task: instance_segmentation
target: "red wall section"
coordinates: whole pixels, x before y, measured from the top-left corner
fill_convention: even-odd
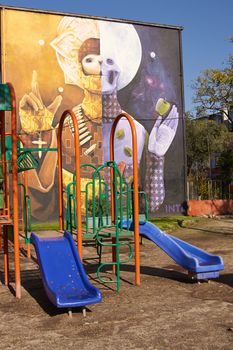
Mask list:
[[[233,214],[233,200],[191,200],[189,201],[188,202],[188,215],[191,216],[213,215],[215,215]]]

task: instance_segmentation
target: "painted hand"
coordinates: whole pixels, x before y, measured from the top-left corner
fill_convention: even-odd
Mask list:
[[[156,121],[154,126],[150,134],[149,139],[148,150],[152,153],[159,157],[161,157],[165,155],[171,144],[175,136],[178,124],[179,116],[177,109],[177,108],[174,104],[173,106],[167,117],[164,120],[160,115]]]
[[[19,103],[19,112],[21,123],[22,129],[27,133],[31,133],[49,130],[52,129],[52,123],[56,112],[60,105],[62,100],[62,96],[58,95],[50,105],[46,107],[43,102],[40,93],[38,85],[37,76],[37,72],[34,70],[32,74],[32,85],[31,83],[32,90],[29,94],[25,94],[22,98]]]
[[[119,122],[116,129],[115,133],[114,150],[114,154],[116,163],[118,164],[123,161],[127,165],[132,165],[133,161],[133,154],[132,137],[130,125],[126,118],[122,118]],[[137,140],[138,162],[140,162],[145,142],[146,136],[146,131],[143,125],[141,125],[138,121],[134,120],[134,123],[137,135]],[[104,134],[107,140],[104,146],[105,148],[105,158],[109,148],[109,137]]]

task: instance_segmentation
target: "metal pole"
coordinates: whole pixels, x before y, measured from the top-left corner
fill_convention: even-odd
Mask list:
[[[7,215],[9,221],[10,217],[10,206],[9,195],[8,190],[9,192],[9,186],[8,169],[6,161],[6,153],[5,134],[5,111],[0,111],[1,131],[1,157],[3,174],[4,192],[3,197],[4,195],[4,202],[3,215]]]
[[[72,110],[67,110],[63,112],[63,113],[59,123],[58,132],[58,179],[59,201],[59,224],[60,230],[64,230],[64,219],[63,196],[63,187],[62,164],[62,134],[63,126],[65,119],[69,116],[71,117],[74,128],[74,135],[75,157],[75,161],[76,183],[76,206],[77,228],[77,246],[80,258],[82,261],[82,229],[81,206],[81,189],[80,166],[80,149],[79,134],[78,123],[75,115]]]
[[[116,118],[113,123],[110,135],[110,160],[114,162],[114,136],[117,124],[121,118],[126,118],[130,124],[132,137],[133,155],[133,190],[134,188],[133,197],[134,205],[133,212],[134,234],[134,242],[135,264],[135,281],[136,285],[140,285],[140,250],[139,227],[139,215],[138,192],[138,167],[137,144],[137,137],[136,130],[133,119],[126,113],[120,113]],[[114,205],[113,201],[111,205]],[[113,214],[113,209],[112,212]]]
[[[15,290],[17,298],[21,298],[21,284],[20,271],[19,238],[19,227],[18,223],[19,219],[18,210],[18,176],[17,169],[18,171],[17,162],[17,130],[16,107],[16,101],[15,94],[13,86],[9,83],[7,83],[10,91],[11,101],[11,122],[12,144],[12,185],[13,207],[13,221],[14,243],[14,249],[15,271]]]
[[[3,232],[4,256],[4,283],[5,285],[9,285],[9,258],[8,241],[8,229],[6,225],[4,225],[3,228]]]

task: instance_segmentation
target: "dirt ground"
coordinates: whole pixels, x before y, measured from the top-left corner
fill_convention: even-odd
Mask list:
[[[21,262],[22,270],[22,300],[17,300],[6,286],[0,285],[0,349],[69,349],[73,348],[85,350],[111,349],[146,349],[150,350],[163,349],[175,350],[190,349],[223,349],[228,350],[233,349],[233,218],[228,217],[219,219],[202,219],[198,222],[176,230],[173,234],[211,253],[220,255],[224,258],[225,268],[219,279],[207,282],[197,283],[192,282],[185,271],[177,265],[166,255],[150,241],[144,239],[141,248],[141,287],[134,286],[134,274],[133,263],[122,266],[122,280],[120,293],[110,290],[96,281],[94,262],[95,252],[92,247],[84,247],[84,256],[88,275],[92,282],[101,289],[103,296],[102,303],[90,306],[84,318],[80,310],[73,311],[73,319],[69,318],[65,310],[58,310],[49,302],[44,292],[37,265],[32,261],[22,256]],[[1,256],[1,272],[3,256]]]

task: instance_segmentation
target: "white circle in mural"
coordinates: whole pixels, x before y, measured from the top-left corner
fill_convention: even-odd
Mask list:
[[[122,89],[130,83],[135,76],[141,63],[142,51],[140,40],[138,35],[133,25],[125,23],[103,21],[99,21],[100,33],[100,53],[103,58],[109,58],[113,59],[120,69],[120,74],[118,82],[118,90]]]
[[[153,51],[151,52],[150,53],[150,57],[153,59],[157,58],[156,57],[156,53]]]
[[[45,45],[45,41],[42,39],[41,38],[38,42],[38,43],[40,46],[44,46]]]
[[[63,93],[64,92],[64,88],[62,87],[58,87],[58,91],[59,93]]]

